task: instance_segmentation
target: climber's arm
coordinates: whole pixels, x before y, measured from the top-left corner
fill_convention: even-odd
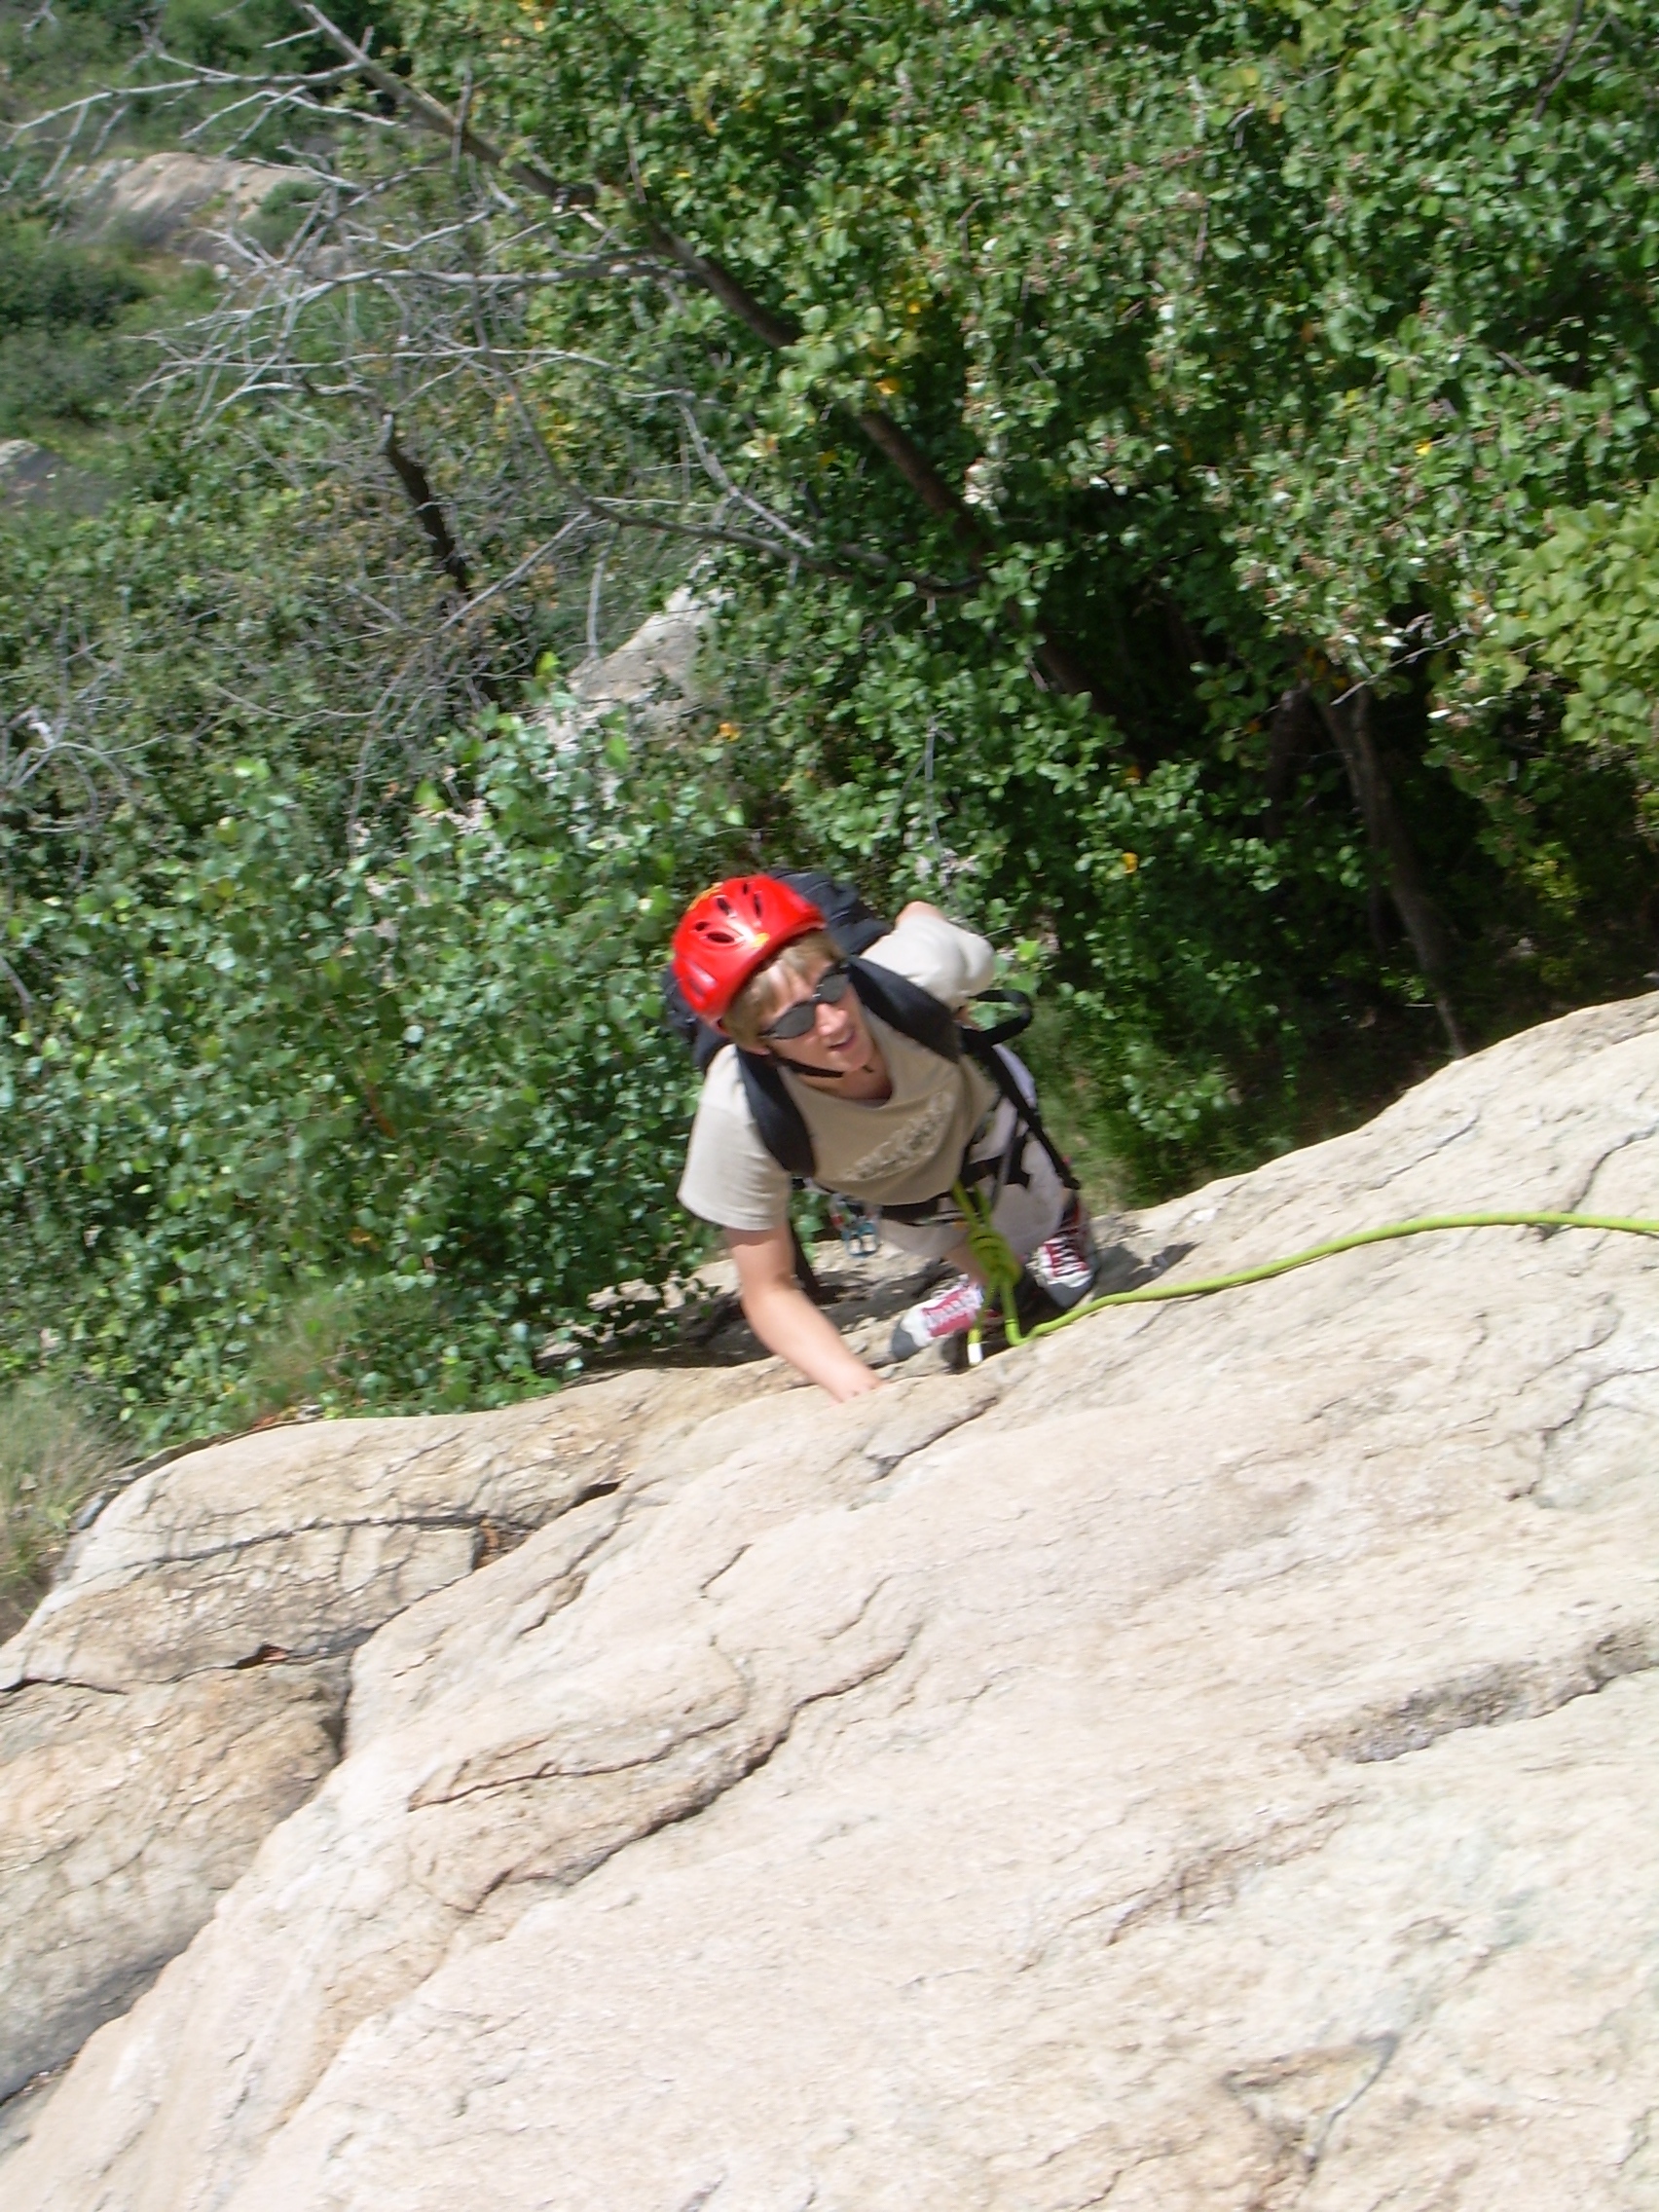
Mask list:
[[[858,1358],[825,1315],[811,1302],[796,1281],[790,1230],[785,1226],[765,1231],[726,1230],[723,1234],[737,1268],[741,1303],[746,1317],[760,1342],[839,1401],[881,1386],[881,1379]]]
[[[992,984],[996,959],[989,940],[950,919],[927,901],[911,901],[903,906],[891,933],[870,947],[867,956],[874,965],[891,968],[959,1012],[966,1002]]]

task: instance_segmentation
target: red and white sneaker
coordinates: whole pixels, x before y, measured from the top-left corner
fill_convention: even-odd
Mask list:
[[[1055,1230],[1031,1257],[1028,1269],[1055,1306],[1065,1310],[1082,1302],[1091,1289],[1098,1265],[1094,1249],[1090,1224],[1078,1196],[1074,1193]]]
[[[896,1362],[909,1358],[931,1345],[969,1331],[980,1314],[985,1295],[981,1285],[961,1274],[928,1299],[906,1310],[894,1326],[889,1358]]]

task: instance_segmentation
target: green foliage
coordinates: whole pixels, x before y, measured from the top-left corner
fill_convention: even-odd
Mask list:
[[[90,158],[176,145],[183,130],[208,120],[229,94],[206,90],[184,97],[156,97],[153,87],[178,83],[183,65],[254,79],[275,60],[285,71],[327,67],[333,54],[307,30],[285,0],[55,0],[46,9],[36,0],[0,0],[0,123],[18,123],[63,109],[90,94],[114,94],[99,102],[73,140],[72,151]],[[279,159],[287,133],[280,116],[264,120],[241,107],[235,126],[236,152]],[[25,184],[48,173],[62,133],[29,133],[10,150]],[[373,21],[387,27],[394,19],[391,7],[343,0],[330,18],[355,37]]]
[[[8,122],[19,121],[92,84],[105,83],[121,69],[138,44],[147,11],[132,0],[58,0],[46,12],[27,0],[0,0],[0,115]]]
[[[68,1391],[32,1382],[0,1389],[0,1640],[14,1633],[44,1591],[54,1565],[65,1546],[77,1512],[117,1464],[118,1455],[112,1434]]]
[[[38,224],[0,221],[0,437],[49,429],[62,422],[89,424],[104,417],[123,395],[138,368],[133,350],[115,334],[125,310],[145,297],[147,286],[134,269],[121,257],[78,247],[46,236]]]
[[[187,1424],[246,1410],[242,1376],[296,1299],[323,1292],[354,1309],[324,1401],[381,1406],[492,1401],[537,1387],[531,1358],[551,1328],[585,1317],[588,1296],[623,1276],[659,1280],[690,1254],[694,1232],[672,1203],[689,1080],[682,1049],[661,1030],[656,972],[675,903],[711,865],[726,828],[719,776],[609,738],[503,719],[458,749],[447,785],[424,784],[399,829],[343,852],[298,792],[251,757],[218,770],[220,811],[192,855],[175,855],[135,816],[92,884],[13,912],[12,961],[51,984],[0,1052],[0,1112],[21,1136],[6,1161],[2,1257],[9,1365],[30,1367],[44,1345],[126,1404]]]
[[[296,1296],[250,1344],[240,1396],[263,1416],[320,1407],[326,1400],[350,1396],[350,1359],[372,1322],[361,1286],[335,1284]]]
[[[0,244],[0,325],[11,331],[32,326],[60,332],[65,326],[107,327],[127,303],[142,294],[142,285],[131,271],[110,258],[74,248],[41,236],[36,228],[18,225],[9,229]]]
[[[680,893],[733,862],[828,862],[887,901],[931,894],[1015,945],[1050,1006],[1038,1055],[1102,1182],[1140,1196],[1329,1128],[1429,1062],[1443,998],[1477,1039],[1634,981],[1653,966],[1656,447],[1659,123],[1631,13],[1388,0],[1051,0],[1032,6],[752,0],[411,0],[377,18],[398,67],[574,198],[491,200],[446,142],[419,174],[400,144],[337,153],[376,189],[353,244],[234,326],[231,372],[280,343],[211,430],[163,424],[110,515],[51,536],[15,533],[0,591],[0,665],[14,775],[0,816],[8,982],[22,1015],[0,1068],[22,1128],[3,1252],[15,1368],[38,1359],[42,1328],[138,1420],[209,1426],[276,1397],[385,1405],[452,1402],[533,1387],[528,1348],[608,1282],[661,1276],[691,1248],[669,1200],[688,1097],[683,1066],[655,1032],[651,974]],[[555,611],[533,565],[576,516],[644,597],[646,543],[668,544],[719,613],[718,747],[616,754],[506,717],[539,649],[584,636],[585,592]],[[1395,854],[1358,810],[1338,716],[1358,695],[1390,798],[1452,947],[1443,970],[1389,907]],[[465,620],[376,443],[387,417],[431,473],[478,596]],[[167,44],[238,70],[290,16],[169,0]],[[125,53],[134,17],[66,0],[57,18]],[[283,250],[312,203],[269,209],[264,243]]]
[[[130,366],[106,340],[27,327],[0,340],[0,436],[55,437],[69,424],[86,428],[101,423],[126,394]]]
[[[1562,723],[1564,735],[1595,758],[1620,760],[1634,771],[1648,819],[1659,825],[1659,489],[1652,488],[1623,506],[1602,501],[1580,510],[1551,511],[1548,535],[1516,559],[1498,590],[1498,616],[1487,634],[1487,649],[1472,671],[1471,682],[1492,682],[1517,692],[1525,687],[1531,669],[1568,688]]]
[[[349,821],[405,812],[411,788],[479,703],[474,634],[443,627],[452,607],[387,470],[346,474],[314,423],[289,421],[285,448],[275,461],[237,423],[187,447],[171,429],[133,439],[108,462],[122,495],[105,514],[66,525],[60,516],[17,514],[0,532],[0,669],[12,769],[0,786],[0,888],[30,897],[71,888],[100,862],[113,807],[132,804],[161,847],[185,855],[220,812],[220,777],[237,757],[260,757],[341,837]],[[527,676],[541,631],[528,622],[484,629],[483,644],[510,677]]]
[[[797,336],[772,349],[705,290],[660,278],[546,293],[539,334],[587,364],[537,373],[547,422],[580,425],[583,459],[607,455],[620,388],[685,379],[745,457],[751,486],[826,544],[859,543],[959,588],[793,575],[730,555],[719,566],[728,676],[756,783],[779,794],[761,831],[919,889],[944,875],[974,913],[1048,942],[1103,1084],[1171,1161],[1243,1098],[1241,1072],[1289,1091],[1309,1050],[1380,1002],[1429,1003],[1413,949],[1379,931],[1387,858],[1368,845],[1330,742],[1281,744],[1274,704],[1300,688],[1316,703],[1370,685],[1396,798],[1460,950],[1456,990],[1480,1025],[1543,1010],[1509,951],[1555,927],[1549,988],[1571,995],[1605,983],[1604,949],[1653,883],[1619,761],[1586,762],[1518,696],[1506,712],[1527,726],[1526,833],[1481,745],[1441,710],[1511,564],[1561,501],[1626,495],[1654,465],[1656,129],[1638,43],[1614,19],[1572,40],[1569,0],[1528,8],[1071,5],[1032,12],[820,0],[787,10],[669,0],[507,14],[465,0],[411,0],[400,18],[414,71],[557,176],[593,185],[605,217],[643,251],[671,232],[721,265]],[[858,428],[881,408],[965,505],[930,514]],[[1055,686],[1061,647],[1100,713]],[[1625,936],[1611,966],[1637,976],[1652,950]]]

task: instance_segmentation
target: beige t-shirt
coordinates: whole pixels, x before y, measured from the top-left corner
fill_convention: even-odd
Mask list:
[[[922,1203],[947,1190],[958,1172],[968,1142],[998,1095],[991,1082],[972,1061],[947,1061],[866,1013],[892,1080],[892,1095],[880,1102],[850,1101],[810,1088],[784,1071],[784,1081],[812,1137],[819,1184],[874,1206]],[[690,1213],[720,1227],[760,1232],[787,1223],[792,1179],[765,1149],[747,1101],[735,1051],[727,1047],[710,1063],[694,1124],[678,1197]],[[995,958],[988,940],[941,918],[915,915],[872,945],[863,958],[913,981],[952,1008],[991,984]]]

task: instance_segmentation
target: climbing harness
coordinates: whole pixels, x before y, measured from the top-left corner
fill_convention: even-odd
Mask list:
[[[1541,1211],[1499,1211],[1428,1216],[1348,1234],[1289,1256],[1191,1282],[1146,1285],[1087,1300],[1062,1314],[1024,1329],[1018,1318],[1016,1292],[1022,1270],[1020,1261],[991,1222],[988,1202],[958,1184],[953,1195],[967,1221],[967,1246],[987,1286],[986,1306],[969,1337],[968,1361],[977,1365],[984,1357],[980,1323],[993,1306],[1000,1311],[1009,1343],[1015,1346],[1050,1335],[1081,1319],[1110,1308],[1206,1296],[1266,1280],[1347,1251],[1430,1233],[1498,1227],[1583,1230],[1659,1237],[1659,1220]]]

